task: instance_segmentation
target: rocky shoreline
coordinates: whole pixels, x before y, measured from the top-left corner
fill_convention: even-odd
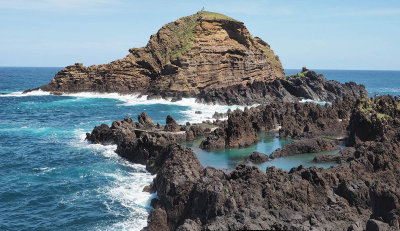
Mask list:
[[[188,93],[168,91],[114,91],[100,91],[97,89],[90,89],[85,91],[99,93],[105,93],[116,92],[122,95],[128,94],[139,94],[139,98],[146,94],[147,99],[161,99],[169,100],[173,102],[179,101],[186,97],[195,98],[197,103],[209,104],[232,105],[239,105],[248,106],[256,104],[261,104],[277,102],[297,102],[303,100],[311,100],[323,102],[332,102],[344,97],[356,98],[360,96],[368,97],[368,94],[363,85],[359,85],[353,82],[342,84],[336,81],[326,79],[323,75],[307,69],[303,68],[302,72],[289,76],[283,77],[270,81],[257,81],[237,84],[219,88],[203,89],[196,93]],[[59,95],[73,93],[76,91],[62,91],[48,87],[41,87],[25,91],[24,93],[36,90],[41,90],[48,91],[52,94]]]
[[[181,136],[160,127],[130,134],[133,127],[137,128],[140,123],[127,119],[107,129],[95,128],[93,132],[88,134],[88,140],[100,143],[114,142],[118,145],[117,153],[137,163],[145,164],[147,169],[157,176],[148,190],[157,192],[158,198],[152,201],[153,208],[148,220],[148,226],[143,230],[232,230],[249,229],[284,230],[398,230],[400,219],[400,181],[398,164],[400,164],[400,106],[396,99],[386,96],[375,99],[365,98],[344,98],[325,106],[307,103],[272,103],[241,111],[228,112],[228,120],[216,123],[217,129],[212,132],[201,125],[179,126]],[[287,172],[273,167],[268,167],[265,172],[255,167],[240,165],[233,171],[228,173],[209,167],[203,167],[192,150],[179,144],[178,140],[187,140],[192,130],[194,137],[209,136],[205,140],[224,140],[225,144],[235,146],[258,141],[250,130],[264,131],[273,127],[278,122],[282,124],[279,135],[296,138],[307,138],[312,139],[327,135],[346,136],[347,146],[351,148],[343,162],[348,163],[327,169],[300,166]],[[245,121],[251,122],[239,127]],[[97,130],[108,130],[101,133]],[[320,147],[331,147],[325,144]],[[201,127],[197,132],[196,126]],[[100,137],[113,137],[106,139]]]
[[[147,95],[147,99],[163,98],[174,102],[187,97],[196,98],[197,103],[231,105],[259,105],[255,107],[215,114],[216,121],[191,124],[179,125],[171,116],[167,116],[165,125],[155,124],[145,112],[139,115],[136,122],[129,117],[96,127],[85,136],[89,142],[106,145],[117,144],[117,154],[135,163],[144,164],[149,172],[156,175],[152,184],[143,189],[149,192],[156,192],[159,197],[151,201],[152,210],[148,218],[148,225],[143,230],[302,230],[400,230],[400,106],[398,99],[388,96],[370,99],[364,86],[352,82],[343,84],[330,80],[306,68],[294,75],[286,76],[280,61],[268,44],[258,37],[253,37],[243,23],[224,15],[205,11],[201,11],[167,24],[152,36],[145,47],[129,49],[129,54],[124,58],[105,64],[86,67],[81,63],[69,66],[58,72],[48,85],[25,91],[42,90],[56,95],[80,92],[110,93]],[[207,150],[245,147],[259,142],[259,132],[276,131],[281,138],[290,138],[295,140],[269,155],[255,152],[245,161],[260,163],[285,156],[339,149],[338,145],[331,140],[344,139],[346,147],[337,154],[315,157],[314,162],[335,162],[341,164],[327,169],[299,166],[287,171],[273,167],[262,169],[240,163],[231,173],[202,165],[193,150],[182,146],[182,142],[202,139],[200,148]],[[303,100],[325,101],[325,105],[310,103],[299,103]],[[229,117],[224,122],[217,119],[225,116]]]

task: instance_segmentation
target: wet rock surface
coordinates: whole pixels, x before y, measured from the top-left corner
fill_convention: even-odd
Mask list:
[[[296,140],[292,142],[285,145],[284,144],[283,150],[279,148],[270,154],[269,158],[273,159],[277,158],[299,154],[313,153],[317,153],[327,151],[337,150],[340,148],[339,147],[335,142],[319,138],[315,138],[313,139],[306,139]]]
[[[148,155],[140,158],[150,172],[157,174],[152,186],[160,198],[152,200],[153,209],[149,217],[147,230],[153,227],[161,227],[166,230],[249,230],[253,229],[276,230],[400,230],[400,171],[398,167],[400,163],[400,107],[396,100],[390,97],[381,97],[377,99],[364,99],[356,101],[351,110],[345,110],[343,105],[337,108],[336,113],[344,115],[343,122],[347,117],[351,118],[347,123],[349,138],[354,144],[349,152],[354,153],[349,163],[327,169],[313,167],[307,168],[300,166],[292,169],[288,172],[274,167],[268,167],[265,172],[255,167],[240,165],[233,171],[228,173],[201,165],[193,151],[178,144],[167,144],[172,141],[160,142],[160,138],[145,139],[138,137],[129,139],[133,148],[128,153],[131,160],[145,150],[149,150]],[[328,115],[324,113],[313,115],[315,121]],[[366,136],[360,132],[365,130],[375,132]],[[363,121],[375,121],[379,120],[378,125]],[[286,111],[281,104],[276,110]],[[325,110],[331,106],[317,106]],[[142,146],[133,144],[140,141]],[[269,120],[268,113],[265,121]]]
[[[355,159],[355,155],[356,149],[353,147],[347,147],[339,152],[339,153],[331,155],[326,155],[316,156],[313,160],[314,162],[319,163],[329,162],[344,163],[348,162],[354,159]]]
[[[254,163],[258,164],[263,163],[269,160],[268,154],[267,156],[266,154],[255,151],[255,152],[252,153],[248,158],[248,160]]]

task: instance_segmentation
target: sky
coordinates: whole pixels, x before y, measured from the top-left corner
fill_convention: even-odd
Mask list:
[[[186,0],[140,0],[0,0],[0,66],[49,66],[61,67],[80,62],[89,65],[106,63],[127,56],[129,48],[145,46],[151,34],[155,34],[161,26],[178,18],[196,13],[203,7],[208,11],[222,13],[245,23],[251,34],[259,37],[266,41],[280,58],[285,69],[297,69],[305,66],[316,69],[383,70],[400,70],[400,0],[287,0],[283,1],[271,0],[215,0],[211,1],[201,0],[192,1]]]

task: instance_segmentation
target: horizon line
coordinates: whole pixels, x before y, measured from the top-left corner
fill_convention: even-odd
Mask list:
[[[400,71],[400,69],[344,69],[326,68],[307,68],[310,70],[323,70],[342,71]],[[0,68],[64,68],[68,66],[66,66],[0,66]],[[300,70],[303,68],[284,68],[284,70]]]

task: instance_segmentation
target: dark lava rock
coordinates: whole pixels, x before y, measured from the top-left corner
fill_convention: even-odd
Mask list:
[[[269,158],[266,154],[255,151],[255,152],[252,153],[248,158],[248,160],[254,163],[258,164],[263,163],[269,160]]]
[[[158,208],[157,209],[153,209],[150,213],[149,217],[148,218],[148,224],[149,224],[145,229],[144,227],[143,231],[168,231],[167,218],[167,214],[164,209]]]
[[[388,224],[384,223],[384,222],[372,219],[369,219],[366,226],[366,231],[384,231],[391,230]]]
[[[155,124],[154,123],[145,112],[142,112],[138,117],[138,127],[141,128],[150,128],[155,127]]]
[[[95,127],[92,132],[93,133],[86,133],[86,139],[94,143],[99,144],[104,144],[113,142],[114,140],[113,134],[109,126],[105,124],[101,124],[100,126],[95,126]]]
[[[355,159],[355,155],[356,149],[353,147],[349,147],[342,149],[339,153],[331,155],[322,155],[314,157],[313,161],[319,163],[330,162],[343,163],[348,162],[354,159]]]
[[[249,82],[244,86],[241,84],[225,87],[212,89],[206,89],[200,92],[196,99],[200,102],[225,104],[232,105],[243,105],[262,104],[274,102],[297,102],[303,99],[310,99],[320,101],[332,102],[338,99],[347,97],[355,99],[361,97],[368,97],[368,93],[363,85],[358,85],[353,82],[342,84],[336,81],[325,79],[323,75],[318,75],[313,71],[306,70],[295,75],[279,78],[269,82],[261,82],[259,81]]]
[[[335,142],[322,139],[318,138],[313,138],[315,139],[308,139],[296,140],[290,143],[284,145],[283,149],[278,148],[278,149],[271,153],[269,157],[272,159],[287,156],[299,154],[310,153],[316,153],[326,151],[336,150],[340,148],[339,147]]]
[[[111,127],[105,124],[102,125],[93,129],[92,133],[86,133],[86,139],[93,143],[104,144],[109,144],[113,143],[118,144],[122,142],[126,139],[135,139],[136,135],[134,131],[136,128],[136,124],[130,117],[126,117],[123,121],[118,120],[113,122]]]
[[[280,137],[295,138],[312,138],[322,136],[329,136],[340,137],[346,135],[351,113],[357,101],[352,98],[344,98],[336,101],[329,105],[322,106],[314,103],[273,103],[259,106],[254,108],[246,109],[244,111],[238,110],[228,113],[228,120],[220,123],[219,128],[212,133],[201,143],[200,148],[208,150],[235,147],[242,147],[250,145],[258,141],[258,132],[263,131],[277,130],[280,124],[279,133]]]
[[[170,132],[178,132],[180,131],[179,126],[173,118],[169,115],[168,115],[166,119],[166,126],[165,124],[164,130]]]
[[[400,131],[399,119],[400,109],[398,102],[375,100],[363,104],[370,112],[364,113],[363,107],[355,107],[345,118],[351,117],[348,132],[359,138],[354,147],[354,157],[349,163],[327,169],[314,167],[306,168],[302,166],[292,168],[289,172],[269,166],[265,173],[256,167],[240,165],[233,171],[229,173],[209,167],[204,169],[192,150],[175,143],[172,138],[164,137],[160,134],[146,133],[134,138],[125,133],[128,137],[118,144],[117,153],[121,155],[121,150],[125,150],[124,156],[137,163],[144,163],[149,171],[157,175],[153,182],[153,190],[157,192],[159,198],[151,202],[154,208],[149,217],[147,229],[170,230],[344,230],[400,230],[400,224]],[[363,137],[354,124],[362,124],[368,130],[369,123],[359,123],[356,118],[363,120],[384,112],[388,116],[378,115],[377,119],[384,118],[382,130],[378,129],[376,135]],[[253,119],[252,128],[268,124],[259,121],[268,121],[268,114],[264,117],[264,111],[259,108],[243,112],[244,118]],[[316,121],[327,116],[325,112],[311,115]],[[285,106],[277,104],[276,111],[286,111]],[[117,129],[127,129],[121,123]],[[354,117],[359,111],[363,117]],[[347,115],[349,110],[345,109],[342,115]],[[340,111],[335,109],[337,116]],[[297,147],[293,150],[303,150]],[[238,118],[233,121],[242,121]],[[260,118],[254,116],[260,114]]]

